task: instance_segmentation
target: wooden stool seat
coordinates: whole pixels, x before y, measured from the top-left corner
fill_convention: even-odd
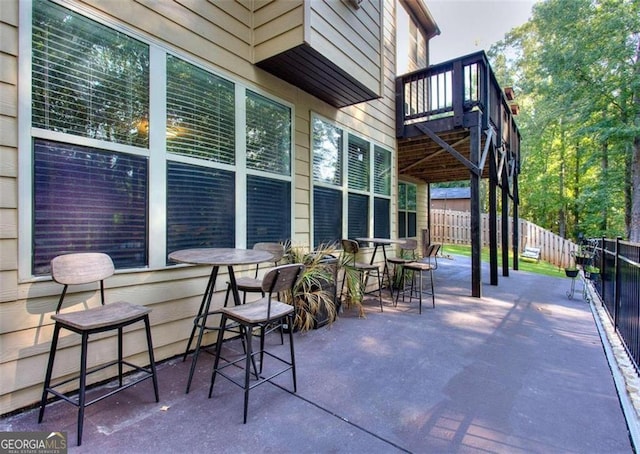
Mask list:
[[[95,331],[105,327],[109,329],[114,325],[137,321],[152,311],[146,307],[124,302],[118,302],[81,311],[76,312],[52,315],[52,319],[66,328],[76,330],[82,330]]]

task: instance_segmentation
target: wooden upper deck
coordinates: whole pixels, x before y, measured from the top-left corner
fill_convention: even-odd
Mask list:
[[[401,177],[429,183],[468,180],[472,171],[484,178],[489,177],[487,169],[489,150],[493,149],[499,157],[499,166],[504,165],[510,176],[519,171],[520,134],[513,117],[512,107],[496,79],[485,53],[482,51],[403,75],[396,79],[398,158],[398,170]],[[471,127],[479,126],[482,130],[480,159],[473,159],[471,151]]]

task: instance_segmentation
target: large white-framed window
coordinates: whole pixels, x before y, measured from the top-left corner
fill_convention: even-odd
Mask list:
[[[341,238],[367,237],[372,235],[385,238],[390,238],[391,182],[391,151],[353,132],[348,131],[313,113],[311,128],[312,141],[313,207],[313,245],[338,243]]]
[[[20,207],[33,207],[20,213],[20,279],[49,274],[49,262],[54,256],[65,252],[96,251],[110,253],[118,270],[166,266],[168,253],[185,247],[251,247],[258,241],[285,241],[291,239],[293,212],[293,106],[242,84],[172,50],[168,45],[151,40],[99,16],[48,0],[21,4],[21,55],[33,55],[31,60],[21,62],[20,72],[23,83],[19,101]]]

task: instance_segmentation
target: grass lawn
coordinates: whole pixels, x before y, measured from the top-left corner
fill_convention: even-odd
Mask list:
[[[519,270],[525,271],[556,277],[566,277],[564,269],[558,267],[542,260],[538,262],[531,261],[521,258],[519,261]],[[471,245],[444,244],[440,251],[440,255],[445,255],[450,254],[454,255],[471,256]],[[481,257],[483,262],[489,263],[489,247],[483,248]],[[498,266],[502,267],[502,254],[500,249],[498,252]],[[509,252],[510,268],[512,268],[513,255],[511,251]]]

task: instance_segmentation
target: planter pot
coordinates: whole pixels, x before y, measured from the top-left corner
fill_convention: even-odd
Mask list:
[[[576,265],[584,265],[589,262],[589,260],[592,258],[589,256],[584,256],[576,255],[575,257],[575,261]]]
[[[600,274],[597,272],[593,272],[585,271],[585,276],[587,279],[594,280],[598,279]]]
[[[575,269],[565,269],[565,273],[567,277],[574,278],[578,275],[579,270]]]

